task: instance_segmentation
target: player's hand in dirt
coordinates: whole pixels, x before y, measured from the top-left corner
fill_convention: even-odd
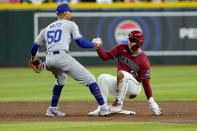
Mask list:
[[[161,115],[161,110],[158,105],[154,100],[152,96],[151,98],[148,99],[150,100],[148,100],[150,112],[156,115]]]

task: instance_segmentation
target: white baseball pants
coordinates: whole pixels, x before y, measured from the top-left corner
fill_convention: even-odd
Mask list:
[[[117,77],[113,76],[109,74],[101,74],[98,78],[98,84],[100,88],[101,92],[105,102],[107,102],[108,95],[109,93],[114,96],[118,96],[117,93]],[[140,94],[141,90],[141,83],[138,82],[130,73],[123,71],[122,72],[124,75],[124,77],[121,85],[124,86],[123,92],[121,94],[123,95],[119,95],[119,100],[120,98],[123,103],[123,101],[126,95],[127,99],[128,98],[132,95],[136,96]]]
[[[73,79],[77,81],[86,86],[87,86],[92,83],[96,82],[96,80],[93,74],[91,73],[83,66],[77,61],[69,54],[64,51],[60,51],[60,54],[57,54],[55,55],[51,52],[48,53],[46,57],[46,59],[47,69],[52,72],[54,76],[56,79],[56,85],[65,85],[66,83],[66,79],[67,75],[71,76]]]

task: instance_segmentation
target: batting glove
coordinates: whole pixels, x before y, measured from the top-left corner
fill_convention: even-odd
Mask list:
[[[101,38],[97,37],[98,38],[94,38],[92,41],[94,44],[95,42],[95,48],[97,49],[101,47],[102,47],[102,45],[103,43]]]
[[[155,114],[156,115],[161,115],[161,110],[158,105],[154,100],[152,96],[151,98],[149,98],[148,102],[149,104],[150,112]]]

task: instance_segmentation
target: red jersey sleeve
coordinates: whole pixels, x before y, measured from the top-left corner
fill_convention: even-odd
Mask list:
[[[101,48],[99,48],[98,47],[97,52],[99,56],[102,60],[108,60],[113,58],[111,54],[110,53],[106,51]]]
[[[140,78],[140,79],[145,80],[149,80],[150,78],[150,63],[146,55],[144,55],[144,56],[141,63],[140,70],[140,75],[141,73]]]
[[[152,98],[152,91],[149,80],[142,80],[142,84],[147,98],[148,100],[151,96]]]
[[[121,44],[117,45],[113,48],[109,50],[109,54],[110,52],[111,54],[113,58],[113,59],[118,56],[119,56],[120,52],[121,45],[119,45]]]
[[[151,96],[152,98],[152,92],[149,80],[150,78],[150,63],[145,53],[144,54],[141,60],[140,72],[141,76],[140,74],[140,79],[142,80],[142,84],[147,98],[148,100]]]
[[[116,46],[108,51],[103,50],[105,49],[99,48],[98,47],[97,52],[101,59],[102,58],[104,60],[106,60],[113,59],[119,55],[119,50],[118,49],[119,45]]]

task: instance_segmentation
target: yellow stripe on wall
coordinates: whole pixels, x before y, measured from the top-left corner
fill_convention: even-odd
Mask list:
[[[71,8],[80,9],[95,9],[99,8],[104,9],[128,8],[170,8],[185,7],[189,7],[187,8],[193,7],[197,7],[197,2],[170,2],[158,3],[146,2],[143,2],[139,3],[122,3],[104,4],[88,3],[70,4],[69,4]],[[57,4],[58,3],[46,3],[38,5],[30,4],[0,4],[0,10],[11,9],[52,9],[56,8]]]

